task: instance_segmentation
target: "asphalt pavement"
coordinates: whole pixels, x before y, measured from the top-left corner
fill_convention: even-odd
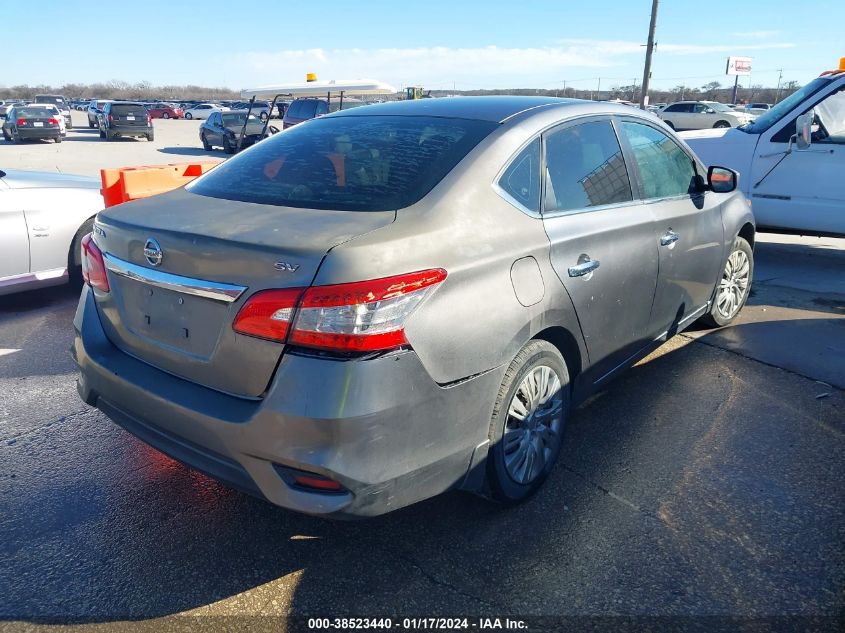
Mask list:
[[[285,629],[287,616],[533,616],[532,628],[622,628],[632,621],[660,630],[669,627],[735,630],[837,630],[842,625],[845,547],[845,240],[759,236],[754,292],[737,325],[717,331],[695,330],[675,337],[576,411],[570,421],[560,462],[542,490],[525,505],[507,510],[463,493],[450,493],[382,517],[360,522],[334,522],[295,514],[231,490],[155,452],[80,401],[74,388],[75,368],[69,354],[76,294],[66,287],[0,298],[0,619],[0,631],[36,630],[50,623],[78,623],[85,628],[130,630]]]

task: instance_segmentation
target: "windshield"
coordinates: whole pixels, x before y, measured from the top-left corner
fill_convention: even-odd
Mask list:
[[[62,106],[65,102],[64,98],[59,96],[52,96],[40,95],[35,97],[35,103],[54,103]]]
[[[737,128],[750,134],[759,134],[766,131],[797,106],[803,101],[829,84],[830,80],[826,78],[817,78],[800,89],[759,116],[752,122]]]
[[[255,203],[304,208],[367,211],[395,210],[409,206],[422,198],[450,172],[458,162],[499,124],[486,121],[425,117],[385,116],[331,116],[313,120],[276,135],[227,161],[191,183],[187,189],[193,193],[211,197]]]

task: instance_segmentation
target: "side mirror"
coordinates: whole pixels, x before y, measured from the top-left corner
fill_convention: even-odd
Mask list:
[[[728,168],[714,166],[710,166],[708,170],[707,179],[709,187],[714,193],[728,193],[734,191],[738,185],[738,173]]]
[[[810,110],[810,111],[800,116],[796,120],[796,150],[805,150],[809,148],[812,142],[812,127],[815,116],[814,110]]]
[[[710,108],[706,108],[704,111],[705,114],[714,114],[715,112],[716,111]]]

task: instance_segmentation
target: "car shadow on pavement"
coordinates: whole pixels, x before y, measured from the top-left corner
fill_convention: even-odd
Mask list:
[[[836,608],[843,571],[840,543],[845,476],[840,466],[845,443],[842,393],[818,402],[803,380],[714,348],[675,339],[573,413],[558,464],[540,492],[523,505],[507,509],[455,491],[381,517],[355,522],[337,522],[296,514],[231,490],[146,447],[93,410],[54,428],[38,447],[39,462],[27,473],[20,464],[35,457],[26,437],[7,447],[0,469],[0,494],[6,508],[0,521],[0,618],[84,622],[146,619],[189,611],[194,615],[258,614],[353,615],[541,614],[634,615],[826,613]]]

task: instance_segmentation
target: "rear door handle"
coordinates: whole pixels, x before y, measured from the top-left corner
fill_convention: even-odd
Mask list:
[[[578,264],[568,268],[568,275],[571,277],[581,277],[589,275],[594,271],[599,268],[600,264],[599,260],[592,260],[588,255],[584,254],[579,257]]]
[[[670,229],[660,237],[660,242],[661,246],[669,246],[673,244],[679,240],[680,236],[672,230]]]

